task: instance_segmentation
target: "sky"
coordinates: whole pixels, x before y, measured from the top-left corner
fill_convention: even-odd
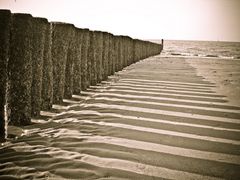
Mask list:
[[[14,13],[29,13],[36,17],[44,17],[51,21],[60,21],[75,24],[76,27],[83,28],[88,28],[92,30],[96,30],[107,31],[117,35],[128,35],[134,38],[147,39],[159,39],[184,40],[199,40],[222,41],[235,41],[240,42],[240,0],[0,0],[0,9],[10,9]]]

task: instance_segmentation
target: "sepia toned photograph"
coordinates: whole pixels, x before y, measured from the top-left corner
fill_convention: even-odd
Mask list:
[[[165,180],[169,179],[180,180],[240,180],[240,0],[0,0],[0,180]]]

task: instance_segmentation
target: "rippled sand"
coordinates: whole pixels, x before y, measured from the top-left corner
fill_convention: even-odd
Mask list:
[[[156,56],[134,64],[117,73],[101,84],[91,87],[80,96],[74,95],[72,99],[66,100],[60,105],[55,105],[52,112],[42,112],[42,117],[33,120],[33,124],[24,128],[10,127],[9,141],[0,147],[0,179],[141,179],[240,179],[240,107],[233,103],[226,92],[221,94],[221,83],[210,78],[209,73],[202,73],[208,66],[200,60],[191,61],[184,58],[164,58]],[[222,70],[213,66],[218,73]]]

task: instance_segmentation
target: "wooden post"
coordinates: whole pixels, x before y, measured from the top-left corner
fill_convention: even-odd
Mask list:
[[[119,42],[120,40],[119,44],[120,48],[119,46],[119,55],[120,61],[119,59],[120,63],[120,69],[121,71],[124,67],[124,49],[123,40],[123,36],[119,36]]]
[[[10,114],[9,118],[10,120],[10,124],[17,125],[27,125],[31,123],[31,96],[32,74],[32,16],[28,14],[13,14],[13,18],[12,25],[10,43],[10,54],[8,66],[9,74],[9,102]]]
[[[118,42],[118,36],[114,36],[113,40],[114,44],[114,54],[113,55],[115,56],[113,56],[115,63],[115,72],[119,71],[119,59],[118,55],[119,43],[118,44],[119,40]]]
[[[73,24],[67,24],[66,27],[69,33],[68,36],[68,46],[67,57],[65,73],[64,91],[64,98],[69,99],[71,99],[73,92],[73,88],[74,70],[74,63],[77,57],[76,48],[77,44],[76,46],[77,39],[75,35],[76,34],[76,30]]]
[[[126,43],[127,45],[127,39],[125,35],[123,38],[123,45],[124,43],[123,50],[123,57],[124,69],[127,65],[127,52],[128,54],[127,47]]]
[[[0,10],[0,58],[0,141],[2,141],[6,138],[7,134],[6,132],[7,120],[6,112],[7,100],[7,68],[9,56],[9,42],[10,38],[11,18],[11,12],[8,10]]]
[[[81,84],[82,90],[86,90],[89,84],[87,76],[88,74],[87,75],[88,69],[88,61],[87,57],[88,57],[89,39],[89,32],[91,32],[87,29],[83,29],[82,32],[83,32],[82,36],[82,40],[81,55],[82,72],[81,73]]]
[[[36,116],[35,117],[40,115],[41,105],[42,100],[41,99],[42,86],[43,68],[44,45],[45,35],[45,34],[48,22],[47,19],[41,18],[33,18],[32,21],[32,30],[33,34],[32,43],[32,77],[31,98],[31,113],[32,117]]]
[[[49,110],[52,108],[53,100],[53,67],[51,50],[52,48],[52,26],[49,22],[46,27],[44,44],[43,61],[42,88],[41,94],[42,96],[41,110]]]
[[[108,64],[109,60],[108,61],[109,53],[109,38],[108,33],[104,32],[103,35],[103,56],[102,54],[103,62],[103,67],[104,71],[103,80],[106,80],[108,76],[108,70],[109,68],[108,66],[109,62]]]
[[[90,31],[90,37],[88,53],[88,76],[90,83],[89,85],[95,85],[96,83],[96,69],[95,52],[95,33],[92,31]]]
[[[82,47],[82,42],[83,34],[82,29],[76,28],[76,32],[75,36],[76,40],[76,56],[74,60],[74,71],[73,88],[73,94],[75,94],[79,95],[81,92],[81,81],[82,65],[81,53]]]
[[[108,57],[109,63],[109,68],[108,75],[112,75],[113,73],[113,63],[114,65],[113,58],[113,43],[112,42],[113,34],[109,33],[109,59]]]
[[[52,37],[52,52],[53,72],[53,103],[62,103],[63,101],[65,85],[65,74],[67,58],[68,53],[69,39],[69,33],[70,33],[68,25],[64,23],[60,23],[54,22],[56,23],[52,23],[52,32],[53,30]]]
[[[103,33],[99,31],[95,31],[96,39],[95,37],[96,45],[95,50],[96,54],[95,59],[96,57],[96,63],[97,83],[101,82],[103,79],[103,60],[102,56],[103,52]]]

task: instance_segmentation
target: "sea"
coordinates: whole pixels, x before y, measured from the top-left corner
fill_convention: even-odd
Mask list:
[[[173,40],[164,40],[164,48],[161,54],[163,56],[174,56],[195,57],[199,57],[214,58],[235,59],[240,60],[240,42],[232,42],[212,41],[193,41]],[[161,43],[160,39],[159,41],[154,41],[160,43]]]

